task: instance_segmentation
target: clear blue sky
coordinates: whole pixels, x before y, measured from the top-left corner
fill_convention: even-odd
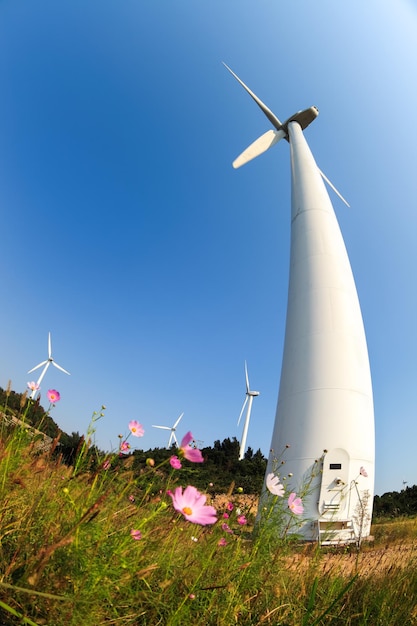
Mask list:
[[[230,162],[257,136],[270,128],[268,121],[221,64],[224,60],[281,119],[314,104],[321,113],[305,134],[320,167],[351,204],[349,210],[331,193],[353,268],[363,313],[373,376],[377,444],[376,493],[401,489],[403,480],[417,484],[417,366],[417,148],[416,113],[417,7],[411,0],[368,0],[304,2],[285,0],[178,0],[41,0],[30,2],[6,0],[0,1],[0,180],[2,305],[0,309],[0,384],[22,392],[33,376],[26,372],[46,357],[48,331],[52,332],[53,356],[71,378],[50,367],[42,388],[60,390],[62,398],[52,415],[65,431],[85,432],[92,412],[106,404],[106,416],[98,425],[96,444],[105,449],[115,448],[130,419],[137,419],[146,427],[142,447],[165,446],[166,435],[151,424],[170,425],[184,411],[179,436],[190,430],[203,445],[242,434],[236,423],[245,394],[244,359],[248,362],[251,386],[262,393],[254,402],[247,444],[268,454],[277,400],[285,325],[289,254],[290,177],[288,144],[283,143],[236,172]]]

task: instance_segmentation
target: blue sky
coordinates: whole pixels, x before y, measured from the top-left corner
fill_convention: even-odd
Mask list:
[[[353,267],[365,324],[373,379],[376,426],[376,494],[417,483],[416,441],[417,267],[417,134],[414,120],[417,107],[417,89],[414,73],[417,56],[417,4],[408,0],[353,0],[349,3],[233,0],[183,1],[91,0],[0,1],[0,179],[2,302],[0,310],[0,386],[12,380],[15,391],[25,390],[29,369],[46,357],[48,331],[52,333],[53,356],[72,376],[50,368],[41,387],[58,389],[63,396],[52,415],[65,431],[85,432],[92,413],[106,404],[106,416],[97,425],[96,443],[104,449],[115,448],[130,419],[137,419],[145,426],[144,449],[165,445],[166,435],[151,424],[171,425],[183,411],[179,437],[189,429],[203,445],[242,434],[236,423],[245,394],[244,361],[248,362],[251,386],[261,394],[254,402],[247,444],[268,454],[277,400],[285,325],[289,254],[290,179],[288,146],[285,142],[236,172],[230,162],[257,136],[270,128],[268,121],[221,64],[224,60],[281,119],[314,104],[321,113],[305,134],[320,167],[352,205],[350,210],[330,193]]]

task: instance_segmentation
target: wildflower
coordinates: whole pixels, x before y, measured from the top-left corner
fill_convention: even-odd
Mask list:
[[[135,420],[131,420],[128,425],[129,429],[133,436],[140,437],[144,436],[144,429],[142,425],[137,421]]]
[[[288,499],[288,508],[296,515],[300,515],[303,513],[304,509],[301,498],[297,497],[295,493],[291,493]]]
[[[102,469],[107,470],[111,467],[111,463],[110,459],[106,459],[103,463],[102,465]]]
[[[196,594],[190,593],[189,595],[189,599],[192,600],[194,600],[196,596],[194,595]]]
[[[169,462],[172,468],[177,469],[181,469],[182,465],[181,462],[177,456],[173,455],[172,457],[171,455]]]
[[[135,502],[135,498],[131,493],[128,498],[130,502],[134,503]]]
[[[228,519],[229,518],[229,514],[225,512],[225,514],[224,512],[222,516],[224,519]]]
[[[204,460],[202,454],[200,450],[189,445],[194,438],[191,432],[187,432],[183,438],[181,442],[180,449],[180,455],[184,457],[188,460],[195,463],[203,462]]]
[[[278,477],[273,474],[275,473],[269,473],[267,476],[266,481],[266,485],[269,491],[274,495],[281,497],[283,497],[285,492],[284,486],[281,484]]]
[[[227,545],[227,543],[226,539],[222,537],[218,542],[218,544],[216,545],[223,547]]]
[[[191,536],[191,540],[194,542],[198,542],[198,538],[194,536]]]
[[[146,461],[146,465],[150,467],[154,467],[155,463],[154,459],[150,458],[147,458]]]
[[[58,391],[51,389],[53,390],[48,390],[47,395],[48,399],[50,402],[50,403],[54,404],[60,400],[60,394]]]
[[[227,510],[232,511],[233,511],[234,506],[232,502],[228,502],[228,504],[226,506]]]
[[[360,469],[360,475],[364,477],[368,477],[368,474],[364,467],[362,466]]]
[[[120,451],[122,452],[126,451],[130,449],[130,444],[126,441],[124,441],[120,443]]]
[[[242,525],[246,525],[247,524],[247,520],[245,516],[246,515],[241,515],[237,517],[237,520],[238,524]]]
[[[206,500],[206,496],[202,494],[194,487],[190,485],[183,491],[182,487],[177,487],[174,493],[168,493],[172,498],[174,509],[183,514],[186,520],[196,524],[205,525],[212,524],[217,521],[215,508],[205,504]]]
[[[130,531],[131,537],[135,540],[141,540],[142,538],[142,534],[140,530],[137,530],[133,529]]]
[[[27,384],[28,389],[32,391],[36,391],[40,389],[40,385],[33,381],[29,382]]]
[[[223,523],[221,527],[223,531],[229,533],[229,534],[233,534],[233,532],[232,530],[227,523]]]

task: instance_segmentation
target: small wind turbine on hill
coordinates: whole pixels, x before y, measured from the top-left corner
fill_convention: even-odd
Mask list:
[[[51,334],[49,331],[48,336],[48,358],[27,372],[30,373],[38,369],[43,366],[44,367],[39,378],[37,382],[37,388],[32,391],[31,397],[33,400],[35,396],[46,373],[46,372],[51,364],[55,367],[70,376],[70,373],[63,368],[54,361],[52,357],[51,338]]]
[[[151,425],[156,428],[157,428],[171,431],[167,446],[167,449],[169,449],[174,441],[176,441],[175,442],[178,448],[179,445],[176,436],[175,432],[178,425],[184,414],[183,412],[178,418],[172,427],[157,425]]]
[[[251,412],[252,408],[253,398],[259,395],[259,392],[250,390],[249,380],[248,375],[247,364],[245,360],[246,393],[246,397],[241,410],[237,424],[239,425],[241,419],[246,405],[247,405],[247,410],[244,425],[240,447],[239,456],[239,460],[243,460],[244,456],[248,430]]]

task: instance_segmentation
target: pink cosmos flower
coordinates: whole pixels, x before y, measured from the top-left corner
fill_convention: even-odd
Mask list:
[[[40,385],[33,381],[29,382],[27,384],[28,389],[32,391],[36,391],[40,389]]]
[[[57,391],[52,389],[47,391],[47,396],[50,403],[54,404],[60,400],[60,393]]]
[[[141,437],[143,436],[145,431],[143,427],[139,422],[135,420],[131,420],[128,425],[129,429],[132,434],[133,435],[137,437]]]
[[[120,443],[120,451],[122,452],[126,451],[130,449],[130,444],[126,441],[124,441]]]
[[[285,492],[284,486],[280,482],[278,477],[273,474],[275,473],[269,473],[266,478],[266,486],[271,493],[276,496],[283,497]]]
[[[223,523],[221,526],[222,530],[230,534],[233,534],[233,530],[231,529],[227,523]]]
[[[288,508],[296,515],[300,515],[303,513],[304,509],[301,498],[297,497],[296,493],[291,493],[288,499]]]
[[[360,475],[364,477],[368,477],[368,474],[364,467],[362,466],[360,469]]]
[[[222,537],[218,542],[218,544],[216,545],[223,547],[227,545],[227,543],[226,539]]]
[[[229,514],[225,512],[225,514],[224,512],[222,516],[224,519],[228,519],[229,518]]]
[[[142,534],[140,530],[138,530],[132,529],[130,532],[131,535],[134,540],[141,540],[142,538]]]
[[[181,462],[177,456],[173,455],[172,457],[171,455],[169,462],[172,468],[177,469],[181,469],[182,465]]]
[[[180,451],[180,454],[188,460],[195,463],[199,463],[204,461],[202,454],[200,450],[191,446],[190,442],[194,440],[193,434],[189,431],[182,439],[179,451]]]
[[[232,502],[228,502],[227,506],[226,504],[226,509],[230,511],[233,511],[234,507],[233,503]]]
[[[212,506],[206,505],[206,495],[201,494],[195,487],[188,485],[183,492],[182,487],[177,487],[174,492],[169,494],[172,498],[174,509],[183,514],[186,520],[197,524],[204,525],[213,524],[217,521],[215,508]]]
[[[245,516],[246,515],[241,515],[237,517],[237,520],[238,524],[242,525],[246,525],[247,524],[247,520]]]
[[[129,501],[133,503],[135,502],[135,498],[132,494],[128,496]]]

